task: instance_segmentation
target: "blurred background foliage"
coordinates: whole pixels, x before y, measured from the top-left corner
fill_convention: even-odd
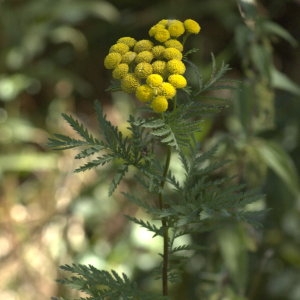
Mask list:
[[[135,101],[122,93],[109,94],[105,90],[110,84],[110,73],[103,68],[103,59],[109,47],[121,36],[145,37],[150,26],[162,18],[195,19],[202,25],[201,35],[189,41],[189,46],[201,49],[192,56],[204,77],[209,76],[212,51],[218,63],[224,61],[232,67],[227,79],[238,79],[240,87],[233,98],[231,107],[220,115],[204,121],[203,147],[220,142],[220,158],[229,158],[231,162],[228,174],[237,174],[237,180],[250,186],[262,188],[267,200],[259,205],[270,209],[263,222],[263,229],[256,230],[238,225],[227,226],[211,234],[202,234],[190,239],[199,239],[206,250],[194,256],[186,266],[182,283],[173,289],[174,299],[300,299],[300,205],[298,172],[300,168],[300,104],[300,55],[298,42],[300,37],[300,2],[296,0],[260,0],[257,7],[249,5],[249,1],[191,0],[155,0],[151,1],[121,0],[106,1],[92,0],[0,0],[0,192],[0,298],[8,300],[48,299],[55,294],[71,298],[72,294],[54,281],[59,276],[58,265],[74,262],[92,264],[96,267],[126,272],[138,281],[143,288],[157,289],[156,283],[151,280],[150,272],[159,261],[160,241],[152,240],[148,233],[128,223],[123,214],[144,214],[125,201],[118,191],[111,199],[106,196],[111,172],[109,168],[78,174],[71,173],[76,167],[72,151],[54,152],[47,149],[47,138],[54,132],[73,134],[62,120],[61,112],[74,113],[92,130],[96,127],[93,103],[96,98],[103,104],[110,120],[123,128],[127,117],[134,109]],[[137,188],[130,176],[122,185],[121,191]]]

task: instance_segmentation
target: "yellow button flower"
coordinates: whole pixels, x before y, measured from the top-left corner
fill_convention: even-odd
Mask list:
[[[182,22],[178,20],[169,20],[168,25],[168,30],[171,36],[176,38],[180,36],[185,32],[185,28]]]
[[[107,55],[104,60],[104,65],[106,69],[113,69],[121,62],[122,58],[121,54],[120,53],[112,52]]]
[[[149,31],[148,33],[150,37],[154,37],[157,32],[157,31],[161,30],[166,29],[164,25],[160,24],[155,24],[157,25],[152,26]]]
[[[127,45],[128,45],[129,48],[131,48],[135,45],[136,41],[134,38],[130,37],[122,37],[118,39],[117,42],[118,43],[123,43]]]
[[[174,86],[168,82],[163,82],[159,87],[159,94],[166,97],[168,99],[169,99],[173,98],[176,94],[176,90]]]
[[[137,99],[141,101],[142,102],[147,102],[151,101],[154,95],[153,90],[149,85],[145,84],[137,87],[135,95],[136,95]]]
[[[161,75],[157,74],[152,74],[147,77],[146,82],[149,86],[154,87],[159,87],[163,82],[163,77]]]
[[[152,52],[154,56],[154,58],[158,59],[162,58],[163,51],[165,50],[165,47],[161,45],[156,45],[158,46],[154,46],[151,51],[152,51]]]
[[[166,41],[170,38],[170,32],[168,30],[164,29],[159,29],[161,30],[157,30],[154,36],[154,38],[158,41],[162,43]]]
[[[178,49],[174,48],[170,47],[172,48],[166,48],[163,52],[163,57],[167,60],[175,59],[180,60],[182,59],[182,54]]]
[[[170,48],[175,48],[181,52],[183,51],[183,46],[181,42],[175,39],[171,39],[169,40],[164,43],[165,47],[169,48],[172,47]]]
[[[163,96],[156,96],[151,103],[151,108],[152,108],[154,112],[159,113],[165,112],[168,108],[168,100]]]
[[[187,32],[193,34],[198,34],[200,32],[201,28],[199,24],[195,21],[191,19],[188,19],[184,21],[184,26]]]
[[[167,63],[165,61],[159,60],[157,60],[152,63],[153,73],[159,74],[164,77],[165,77],[165,76],[167,72]]]
[[[152,52],[148,51],[143,51],[139,53],[138,53],[135,59],[136,64],[137,63],[146,62],[150,63],[152,61],[153,57],[153,56]]]
[[[139,79],[133,73],[129,73],[125,75],[121,81],[121,86],[122,90],[128,93],[133,93],[137,90],[136,89],[140,84]]]
[[[124,63],[130,64],[130,63],[134,61],[137,55],[136,53],[132,51],[130,51],[126,52],[126,53],[122,55],[122,59],[121,62]]]
[[[112,75],[112,77],[116,79],[121,79],[128,73],[129,69],[129,68],[128,64],[122,63],[120,63],[120,64],[116,66],[117,67],[113,70]]]
[[[147,78],[153,72],[153,68],[151,64],[146,62],[142,62],[138,64],[137,64],[135,68],[134,73],[138,78]]]
[[[186,70],[186,68],[183,62],[179,60],[175,59],[173,59],[167,62],[167,69],[170,73],[171,74],[184,74]]]
[[[160,20],[157,24],[165,26],[167,26],[167,25],[169,21],[167,19],[164,19]]]
[[[172,84],[175,88],[182,88],[186,87],[187,83],[186,78],[184,76],[177,74],[173,74],[168,77],[168,82]]]
[[[117,43],[113,45],[112,45],[109,50],[110,54],[112,52],[116,52],[122,54],[123,54],[129,51],[129,46],[123,43]]]
[[[142,39],[144,40],[137,41],[134,46],[134,51],[137,53],[139,53],[143,51],[150,51],[152,49],[153,45],[153,44],[150,40]]]

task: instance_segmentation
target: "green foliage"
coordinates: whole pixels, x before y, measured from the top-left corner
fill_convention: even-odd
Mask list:
[[[204,162],[200,169],[220,161],[230,160],[213,171],[204,184],[211,182],[221,190],[235,184],[241,188],[237,194],[248,193],[249,188],[261,187],[267,199],[228,212],[245,214],[264,207],[271,208],[263,220],[264,228],[257,232],[252,228],[217,210],[209,211],[209,218],[202,212],[200,225],[205,232],[194,232],[185,236],[185,220],[180,212],[172,212],[183,224],[177,222],[178,230],[169,229],[169,246],[175,236],[170,253],[168,278],[173,280],[179,269],[183,270],[175,285],[170,286],[171,300],[194,299],[258,299],[300,299],[299,281],[299,179],[300,123],[298,50],[297,41],[299,20],[297,1],[218,1],[185,0],[184,5],[170,5],[170,1],[104,0],[29,0],[25,1],[11,0],[0,3],[0,139],[1,217],[1,254],[0,267],[5,275],[0,288],[0,298],[45,299],[55,294],[60,299],[87,297],[62,285],[53,284],[53,278],[75,274],[70,273],[57,275],[57,265],[71,261],[81,264],[91,263],[105,270],[116,269],[126,270],[131,280],[146,291],[158,290],[159,281],[151,281],[156,275],[161,281],[162,237],[164,232],[158,216],[162,216],[162,211],[158,208],[159,192],[166,203],[180,203],[177,193],[187,184],[185,172],[194,160],[195,154],[190,152],[190,144],[196,143],[197,156],[203,155],[213,144],[218,144],[218,151]],[[122,126],[133,108],[133,99],[120,93],[114,93],[111,100],[105,89],[111,80],[106,71],[100,71],[103,58],[112,43],[122,35],[142,36],[147,25],[169,15],[191,17],[203,22],[200,40],[192,38],[184,45],[193,47],[183,55],[189,86],[179,91],[176,106],[193,122],[199,122],[201,128],[179,145],[178,150],[172,150],[171,169],[163,181],[164,155],[169,143],[160,143],[165,136],[154,136],[151,128],[142,127],[148,118],[135,116],[130,124],[132,136],[126,135],[143,156],[142,164],[148,164],[142,172],[118,158],[96,166],[101,171],[70,174],[73,151],[52,151],[44,146],[50,133],[59,132],[55,139],[73,146],[78,156],[74,164],[82,166],[111,152],[78,135],[70,134],[60,112],[67,112],[84,124],[88,118],[88,129],[97,144],[103,142],[103,130],[98,128],[91,113],[93,104],[89,99],[98,99],[107,110],[108,117]],[[216,68],[220,70],[221,61],[228,62],[232,70],[204,92],[202,88],[211,81],[210,51],[215,51]],[[119,189],[128,193],[114,193],[109,200],[105,197],[114,176],[120,172],[115,181],[123,178]],[[158,116],[167,127],[174,142],[185,137],[180,134],[173,138],[177,123]],[[137,224],[127,224],[124,213],[138,220]],[[221,89],[224,83],[236,89],[233,94]],[[150,236],[138,226],[139,221],[151,231]],[[242,19],[235,3],[242,5]],[[22,270],[22,272],[5,272],[12,269]],[[197,211],[193,220],[199,224]],[[231,78],[237,79],[240,84],[232,83]],[[114,86],[111,91],[120,90],[120,86]],[[158,266],[154,277],[151,271]]]
[[[137,287],[136,283],[132,282],[125,274],[120,275],[116,272],[112,270],[111,272],[96,269],[96,268],[90,265],[89,266],[72,264],[73,265],[66,265],[59,267],[63,270],[72,274],[77,274],[70,278],[60,279],[59,282],[84,293],[89,297],[80,297],[79,300],[110,300],[121,299],[128,300],[132,299],[141,300],[148,300],[155,299],[162,300],[167,298],[145,292],[141,292]],[[51,299],[56,300],[63,299],[65,298],[58,298],[54,297]]]
[[[141,146],[143,139],[143,132],[136,129],[135,122],[132,116],[129,122],[133,125],[132,139],[123,136],[116,126],[114,126],[106,118],[99,103],[95,101],[95,108],[99,125],[100,132],[103,133],[103,141],[96,138],[80,123],[71,116],[63,114],[64,118],[79,135],[83,139],[75,139],[59,134],[55,134],[54,137],[49,139],[49,146],[57,150],[67,149],[79,147],[85,147],[75,157],[75,159],[85,159],[90,157],[99,153],[96,158],[89,161],[75,170],[76,172],[80,172],[84,171],[113,162],[117,162],[119,167],[109,190],[109,194],[112,194],[128,171],[129,166],[134,166],[146,173],[151,173],[152,171],[148,163],[148,157],[144,158]]]
[[[163,263],[167,268],[162,267],[162,280],[173,282],[178,280],[178,276],[186,258],[186,251],[199,250],[199,244],[178,244],[177,239],[189,235],[215,229],[223,223],[234,220],[248,222],[257,225],[257,219],[262,213],[247,210],[245,206],[262,198],[260,194],[245,191],[245,186],[231,182],[231,178],[224,178],[221,171],[226,161],[214,162],[213,156],[216,151],[217,147],[200,155],[195,137],[201,128],[201,115],[196,119],[193,113],[189,114],[191,104],[180,104],[172,111],[165,113],[162,117],[158,116],[147,119],[130,116],[129,121],[131,134],[125,138],[120,131],[107,120],[100,105],[96,101],[95,108],[99,125],[99,132],[104,138],[96,138],[80,123],[70,116],[63,114],[64,118],[82,139],[75,139],[59,134],[49,140],[49,145],[55,149],[84,148],[74,158],[79,159],[85,159],[91,156],[97,156],[75,171],[83,171],[109,163],[117,160],[118,166],[109,191],[111,195],[128,171],[129,166],[134,166],[138,173],[136,178],[153,198],[158,198],[159,206],[154,201],[150,203],[132,193],[125,193],[126,198],[149,214],[152,220],[161,220],[160,226],[152,222],[131,216],[126,218],[153,233],[153,238],[159,236],[163,238],[165,245],[162,255]],[[86,299],[107,299],[102,297],[125,297],[122,299],[131,299],[131,297],[140,297],[138,292],[125,275],[122,280],[113,270],[112,276],[109,272],[96,270],[92,266],[63,267],[73,273],[77,273],[82,276],[65,279],[59,282],[84,291],[95,297]],[[169,169],[171,158],[171,150],[180,157],[182,167],[185,177],[182,183]],[[159,151],[145,152],[145,146],[150,143],[163,149],[167,148],[167,157],[164,169],[158,162],[160,158]],[[170,191],[166,192],[164,188],[168,182]],[[161,299],[153,296],[151,299]]]
[[[162,283],[162,296],[169,296],[168,284],[177,282],[188,257],[187,253],[199,250],[199,244],[193,243],[179,242],[182,237],[214,230],[227,222],[248,222],[257,226],[261,211],[248,211],[247,206],[261,199],[261,195],[246,190],[246,186],[233,181],[231,177],[224,177],[222,170],[227,161],[214,161],[214,155],[217,150],[218,145],[200,155],[197,137],[201,132],[203,119],[207,113],[214,114],[225,107],[225,98],[209,94],[221,90],[231,90],[236,89],[232,82],[226,82],[221,79],[229,69],[224,63],[218,68],[213,54],[210,79],[204,81],[197,67],[192,63],[187,61],[196,80],[190,87],[185,89],[184,94],[180,93],[170,103],[169,109],[161,114],[151,114],[150,109],[145,111],[151,115],[134,117],[129,115],[128,135],[124,136],[118,128],[108,121],[99,102],[94,103],[98,124],[98,138],[94,137],[85,127],[71,116],[63,114],[64,119],[82,139],[75,139],[58,134],[49,140],[49,146],[56,150],[75,148],[83,148],[74,158],[90,160],[75,170],[78,172],[113,163],[117,166],[109,190],[111,196],[131,167],[135,168],[137,182],[142,185],[151,199],[150,203],[133,193],[124,193],[125,197],[147,213],[151,220],[146,220],[132,216],[126,216],[129,220],[153,233],[153,238],[160,237],[163,241],[161,257],[163,261],[157,271]],[[122,297],[122,299],[130,299],[139,295],[136,286],[132,286],[127,276],[119,277],[115,271],[111,273],[97,270],[93,267],[75,266],[71,267],[67,266],[68,271],[82,275],[75,278],[65,279],[60,282],[99,298],[87,298],[91,299],[103,299],[99,297]],[[170,169],[172,162],[172,154],[180,158],[181,166],[184,177],[182,181]]]

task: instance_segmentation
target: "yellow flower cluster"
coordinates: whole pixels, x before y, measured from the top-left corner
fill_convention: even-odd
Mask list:
[[[109,52],[104,60],[104,65],[106,69],[111,69],[113,78],[120,80],[121,88],[125,92],[134,94],[139,101],[148,103],[155,113],[164,113],[168,108],[170,100],[175,97],[177,90],[186,87],[187,81],[184,75],[186,67],[182,60],[184,47],[179,38],[191,34],[198,34],[201,29],[200,25],[195,21],[190,18],[184,21],[163,19],[150,28],[149,32],[150,39],[143,39],[138,41],[131,37],[123,37],[117,40],[115,44],[110,47]]]

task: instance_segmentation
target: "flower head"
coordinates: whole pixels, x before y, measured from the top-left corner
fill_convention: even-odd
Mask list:
[[[168,99],[172,99],[176,94],[176,90],[174,86],[168,82],[163,82],[159,87],[159,94],[164,96]]]
[[[157,41],[161,42],[164,42],[168,40],[170,37],[170,32],[168,30],[163,28],[164,29],[157,30],[155,34],[154,33],[154,37]]]
[[[155,34],[160,30],[165,29],[165,25],[161,24],[160,25],[159,23],[151,27],[149,31],[148,32],[148,33],[150,37],[154,37]]]
[[[161,75],[157,74],[152,74],[147,77],[146,82],[149,86],[153,87],[157,87],[161,85],[163,82],[163,77]]]
[[[168,100],[163,96],[158,96],[154,98],[151,103],[151,108],[152,108],[154,112],[159,113],[165,112],[168,108]]]
[[[184,26],[187,32],[193,34],[198,34],[200,32],[201,28],[199,24],[195,21],[191,19],[188,19],[184,21]]]
[[[167,70],[166,65],[168,64],[164,61],[160,60],[157,60],[152,63],[153,73],[159,74],[163,77],[167,74]]]
[[[132,51],[130,51],[126,52],[126,53],[122,55],[122,59],[121,62],[129,64],[134,61],[137,55],[136,53]]]
[[[137,40],[127,36],[119,38],[115,44],[110,47],[109,51],[104,60],[104,65],[107,69],[111,69],[113,78],[120,81],[121,89],[127,93],[134,93],[137,99],[142,102],[148,103],[154,112],[161,113],[167,111],[168,107],[168,101],[176,96],[177,90],[187,86],[187,79],[182,75],[186,72],[186,67],[183,58],[183,42],[188,35],[199,33],[201,26],[195,21],[189,18],[183,22],[175,19],[163,19],[150,28],[149,33],[150,39]]]
[[[163,52],[163,56],[166,60],[177,59],[177,60],[181,60],[183,56],[182,55],[182,54],[178,49],[170,47],[171,48],[166,48]]]
[[[165,47],[161,45],[156,45],[158,46],[154,46],[152,49],[152,52],[154,56],[154,58],[158,59],[162,58],[163,51],[165,50]]]
[[[107,55],[104,60],[104,65],[106,69],[113,69],[121,62],[122,58],[121,54],[116,52],[112,52]]]
[[[142,63],[138,63],[135,68],[134,73],[138,78],[147,78],[153,72],[153,68],[151,64],[146,62],[140,62]]]
[[[121,86],[122,90],[128,93],[133,93],[135,92],[137,87],[140,85],[140,81],[139,80],[136,76],[136,75],[132,73],[128,73],[122,78],[121,82]]]
[[[168,30],[170,34],[170,36],[174,37],[178,37],[182,35],[185,31],[185,28],[182,22],[178,20],[169,20],[168,25]]]
[[[150,40],[142,39],[144,40],[137,41],[134,46],[134,51],[137,53],[139,53],[143,51],[150,51],[152,49],[153,45],[153,44]]]
[[[167,70],[172,74],[184,74],[186,70],[186,68],[183,62],[179,60],[175,59],[173,59],[167,62]]]
[[[138,63],[142,62],[146,62],[150,63],[152,61],[153,57],[153,56],[152,52],[148,51],[143,51],[139,53],[138,53],[135,59],[135,62]]]
[[[181,52],[183,51],[183,44],[181,42],[176,39],[171,39],[167,40],[164,44],[166,48],[175,48]]]
[[[112,45],[109,50],[109,52],[116,52],[122,54],[123,54],[129,51],[129,46],[123,43],[117,43],[113,45]]]
[[[138,100],[140,100],[142,102],[147,102],[151,101],[154,95],[153,89],[149,86],[150,85],[145,84],[137,87],[135,94]]]
[[[117,67],[113,70],[112,74],[113,78],[117,79],[121,79],[128,73],[129,69],[129,68],[128,64],[122,63],[120,63],[120,64],[116,66]]]
[[[130,37],[122,37],[118,39],[117,42],[118,43],[123,43],[127,45],[128,45],[129,48],[131,48],[135,45],[136,41],[134,38]]]
[[[173,74],[168,77],[168,82],[172,84],[175,88],[182,88],[186,87],[187,83],[186,78],[184,76],[177,74]]]

